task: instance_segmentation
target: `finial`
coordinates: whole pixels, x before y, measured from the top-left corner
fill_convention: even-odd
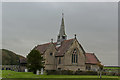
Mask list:
[[[53,39],[51,39],[51,43],[53,43]]]
[[[74,34],[75,38],[76,40],[76,34]]]

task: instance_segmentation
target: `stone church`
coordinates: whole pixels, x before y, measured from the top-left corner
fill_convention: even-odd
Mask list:
[[[62,19],[59,33],[57,37],[57,41],[55,42],[54,43],[52,38],[51,40],[52,41],[44,44],[38,45],[34,48],[34,49],[38,50],[43,56],[43,57],[45,60],[45,70],[74,70],[72,71],[80,70],[84,71],[88,70],[97,71],[99,68],[100,67],[96,64],[100,64],[100,62],[97,57],[96,57],[94,53],[88,53],[84,50],[82,46],[78,41],[75,34],[75,37],[71,39],[67,39],[67,36],[65,32],[64,17],[62,13]]]

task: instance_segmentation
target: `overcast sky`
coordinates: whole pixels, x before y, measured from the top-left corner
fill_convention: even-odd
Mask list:
[[[120,0],[0,0],[3,2],[116,2],[120,1]]]
[[[96,3],[88,2],[84,3],[82,2],[74,3],[76,2],[67,3],[69,2],[59,3],[48,3],[36,2],[26,3],[21,2],[17,3],[3,3],[2,6],[2,30],[3,48],[8,49],[21,55],[26,56],[30,51],[34,47],[39,44],[44,44],[42,43],[50,42],[51,38],[53,38],[55,43],[57,36],[59,32],[61,22],[62,12],[64,12],[65,26],[66,33],[68,37],[68,39],[74,38],[74,34],[77,34],[77,38],[81,45],[82,45],[86,52],[94,52],[96,55],[104,65],[118,65],[118,8],[117,3]]]

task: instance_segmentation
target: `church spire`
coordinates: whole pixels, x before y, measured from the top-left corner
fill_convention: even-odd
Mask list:
[[[62,12],[62,18],[61,25],[59,33],[59,35],[65,35],[65,31],[64,20],[64,14]]]
[[[59,45],[62,41],[67,39],[67,34],[66,36],[65,31],[64,18],[64,13],[62,13],[62,18],[60,30],[58,36],[57,41]]]

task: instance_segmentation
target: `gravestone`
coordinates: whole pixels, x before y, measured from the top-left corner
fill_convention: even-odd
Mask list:
[[[43,75],[43,68],[41,68],[41,75]]]
[[[25,72],[28,72],[28,69],[25,69]]]
[[[36,75],[39,75],[39,70],[37,70]]]

